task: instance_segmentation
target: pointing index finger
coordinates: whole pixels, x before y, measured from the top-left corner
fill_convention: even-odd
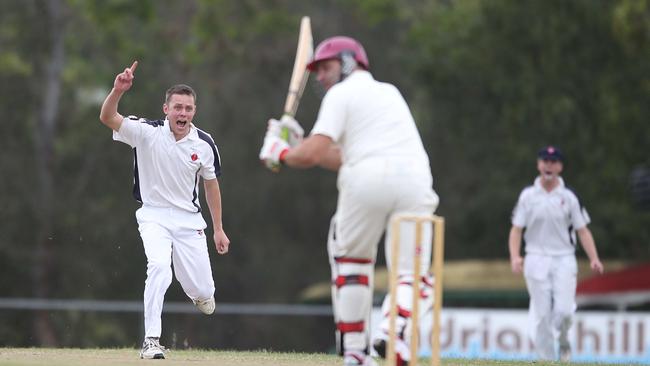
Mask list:
[[[131,72],[132,73],[134,72],[138,65],[138,61],[136,61],[138,60],[134,61],[132,65],[129,69]]]

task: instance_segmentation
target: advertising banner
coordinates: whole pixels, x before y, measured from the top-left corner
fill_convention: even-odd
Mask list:
[[[535,359],[535,350],[528,337],[528,315],[527,310],[465,309],[445,308],[441,315],[441,331],[440,338],[443,358],[478,358],[512,360],[516,359],[529,360]],[[580,311],[576,314],[569,336],[572,348],[571,362],[638,363],[650,364],[650,313],[642,312],[604,312]],[[421,340],[421,355],[426,356],[430,355],[430,343],[429,330],[432,323],[431,316],[422,319]],[[377,307],[372,314],[373,329],[378,329],[380,318],[380,311]]]

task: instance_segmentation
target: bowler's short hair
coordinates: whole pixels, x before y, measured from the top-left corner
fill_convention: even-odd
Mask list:
[[[178,84],[171,87],[166,91],[165,98],[166,105],[169,101],[172,95],[176,94],[185,95],[191,95],[194,99],[195,104],[196,102],[197,96],[195,92],[190,86],[183,84]]]

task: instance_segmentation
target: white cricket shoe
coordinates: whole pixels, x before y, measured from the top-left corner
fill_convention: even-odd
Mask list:
[[[375,360],[370,356],[362,352],[356,351],[346,351],[344,357],[344,366],[378,366]]]
[[[164,359],[165,348],[159,342],[159,338],[147,337],[143,343],[142,349],[140,352],[140,359]]]
[[[215,306],[215,301],[214,296],[209,299],[205,300],[193,300],[194,305],[203,313],[207,315],[214,313],[216,305]]]

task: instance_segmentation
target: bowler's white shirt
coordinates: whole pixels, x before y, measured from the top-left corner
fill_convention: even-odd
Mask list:
[[[390,157],[406,157],[415,165],[421,166],[423,171],[430,172],[429,161],[407,103],[396,87],[390,84],[376,81],[368,71],[356,70],[344,80],[332,86],[323,98],[319,113],[311,134],[321,134],[329,137],[342,148],[343,165],[352,165],[366,158],[381,156]]]
[[[134,148],[134,197],[145,205],[157,207],[173,207],[192,212],[200,212],[199,191],[199,177],[208,180],[214,179],[221,174],[221,165],[219,153],[212,137],[192,124],[189,134],[177,142],[167,120],[150,121],[131,116],[124,119],[118,132],[114,131],[113,140],[124,142]]]
[[[529,254],[552,255],[550,256],[573,254],[575,250],[576,240],[575,231],[584,227],[590,222],[589,216],[584,208],[582,208],[576,195],[569,189],[565,187],[564,181],[560,178],[560,184],[548,193],[541,185],[541,178],[537,177],[533,186],[526,187],[521,193],[513,213],[512,224],[517,227],[524,228],[525,252]]]

